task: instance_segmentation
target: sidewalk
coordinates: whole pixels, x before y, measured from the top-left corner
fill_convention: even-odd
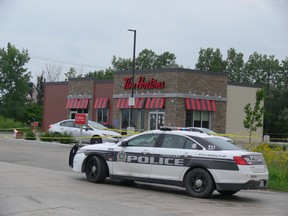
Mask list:
[[[12,132],[0,132],[0,138],[15,138],[15,134]]]

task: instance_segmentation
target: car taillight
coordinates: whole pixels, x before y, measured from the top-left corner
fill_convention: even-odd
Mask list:
[[[49,125],[48,128],[49,129],[53,126]]]
[[[248,165],[247,161],[241,156],[234,156],[233,158],[236,164],[239,165]]]

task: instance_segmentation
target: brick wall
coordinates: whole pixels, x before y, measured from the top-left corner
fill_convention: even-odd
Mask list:
[[[169,69],[163,70],[140,71],[135,71],[135,84],[141,76],[145,77],[145,80],[155,79],[159,82],[165,81],[165,89],[135,89],[134,92],[135,96],[155,95],[160,97],[165,95],[166,93],[185,94],[194,95],[203,98],[207,97],[216,101],[217,112],[212,112],[211,119],[211,128],[217,132],[224,133],[226,129],[225,127],[226,123],[226,103],[225,99],[227,96],[227,86],[228,80],[227,76],[222,73],[197,71],[198,70],[180,69]],[[173,126],[185,126],[186,116],[185,97],[166,97],[165,102],[165,124]],[[132,72],[117,72],[114,76],[114,95],[122,94],[127,96],[131,95],[131,90],[124,90],[124,77],[132,77]],[[120,120],[120,114],[118,109],[116,109],[117,99],[114,99],[114,117]]]

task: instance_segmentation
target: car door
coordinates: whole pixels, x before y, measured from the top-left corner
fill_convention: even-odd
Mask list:
[[[78,135],[76,134],[75,133],[75,122],[72,120],[67,120],[60,123],[60,129],[61,133],[65,133],[70,134],[74,136]]]
[[[96,130],[91,127],[92,126],[87,125],[83,125],[82,128],[82,135],[81,132],[81,127],[82,126],[78,125],[79,128],[78,129],[79,136],[81,136],[83,142],[84,141],[86,143],[90,143],[90,141],[92,137],[92,136],[97,135],[97,133],[93,131],[95,131]]]
[[[128,142],[124,141],[125,145],[118,146],[114,149],[117,155],[115,160],[112,165],[112,175],[117,176],[124,176],[132,178],[143,178],[147,179],[150,173],[151,167],[151,162],[153,153],[159,134],[148,133],[150,134],[142,134],[138,136],[131,138]]]
[[[151,168],[151,172],[149,178],[154,179],[168,180],[175,181],[181,181],[185,172],[189,169],[188,165],[191,161],[193,157],[201,148],[194,140],[189,138],[185,136],[176,135],[172,134],[165,134],[163,138],[162,143],[160,147],[155,148],[153,156],[158,163],[152,164]]]

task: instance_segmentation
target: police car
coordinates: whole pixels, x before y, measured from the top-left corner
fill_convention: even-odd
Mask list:
[[[232,195],[243,189],[252,189],[267,188],[268,178],[267,166],[261,153],[251,152],[245,151],[228,142],[216,136],[196,132],[176,130],[172,130],[165,127],[159,130],[148,131],[128,137],[117,143],[107,143],[83,146],[84,147],[74,146],[71,150],[69,160],[69,164],[75,172],[85,173],[88,181],[96,183],[103,183],[107,177],[113,180],[137,181],[173,185],[185,188],[188,194],[195,197],[203,198],[208,197],[216,190],[223,195]]]

